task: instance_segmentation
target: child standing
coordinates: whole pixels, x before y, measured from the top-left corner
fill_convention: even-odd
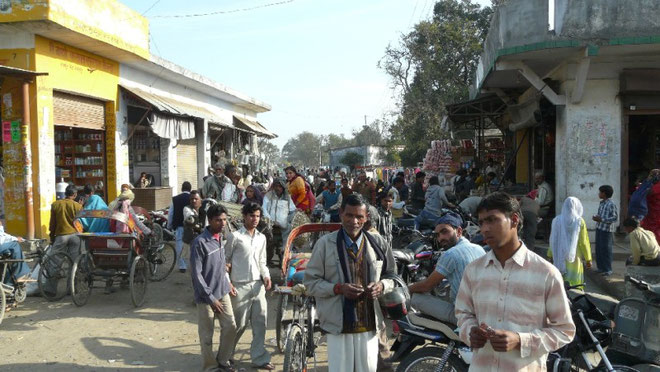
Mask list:
[[[599,197],[601,201],[599,206],[597,215],[593,216],[593,220],[597,222],[596,231],[596,254],[597,271],[604,276],[608,276],[612,274],[612,258],[613,236],[615,229],[615,223],[618,219],[618,214],[617,207],[611,199],[614,191],[610,185],[603,185],[599,187]]]

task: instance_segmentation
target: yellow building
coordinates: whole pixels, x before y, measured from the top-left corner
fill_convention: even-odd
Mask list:
[[[0,70],[0,117],[3,131],[2,154],[5,230],[15,235],[30,236],[30,208],[34,216],[34,232],[37,237],[46,237],[49,229],[50,206],[56,197],[56,183],[62,179],[80,186],[89,183],[97,185],[108,201],[115,199],[121,184],[129,181],[129,152],[124,97],[125,92],[120,89],[120,65],[127,64],[135,66],[163,61],[149,53],[149,26],[146,18],[115,0],[30,0],[18,2],[11,1],[0,4],[0,65],[12,68],[11,72]],[[257,135],[253,130],[236,127],[230,122],[185,112],[177,115],[200,119],[196,125],[200,125],[199,149],[207,148],[209,124]],[[270,110],[269,106],[247,97],[220,92],[236,99],[236,105],[245,108],[232,114],[256,121],[256,113]],[[210,164],[210,154],[197,156],[200,160],[190,177],[196,177]],[[23,112],[23,83],[28,79],[29,118]],[[165,141],[175,155],[178,141]],[[181,73],[165,66],[165,75]],[[178,190],[175,176],[171,185],[162,185]],[[207,90],[219,90],[200,80]],[[18,69],[40,74],[17,73]],[[214,111],[212,106],[203,112]]]

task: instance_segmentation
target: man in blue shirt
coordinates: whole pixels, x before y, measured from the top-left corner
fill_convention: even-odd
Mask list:
[[[329,212],[330,216],[330,222],[340,222],[339,211],[340,203],[338,203],[339,197],[342,194],[337,190],[335,181],[331,181],[327,184],[328,189],[323,191],[317,199],[317,204],[321,204],[326,212]]]
[[[469,242],[466,238],[462,237],[462,218],[454,213],[447,213],[438,220],[434,231],[441,246],[447,249],[440,257],[432,274],[424,280],[413,284],[409,286],[410,293],[414,293],[411,302],[412,306],[423,313],[430,315],[440,320],[453,324],[457,322],[454,312],[454,303],[464,270],[469,263],[485,254],[484,249],[480,246]],[[449,302],[427,293],[440,284],[446,278],[450,283],[450,295]]]
[[[198,312],[198,329],[203,363],[202,370],[211,370],[234,371],[230,364],[230,359],[237,330],[230,295],[236,296],[236,292],[229,280],[226,266],[225,249],[221,245],[221,233],[227,222],[227,213],[224,207],[220,205],[212,205],[207,212],[208,225],[204,232],[193,241],[190,248],[191,254],[190,260],[194,299]],[[213,355],[213,344],[214,322],[216,318],[219,319],[221,330],[219,350],[217,355]]]
[[[597,223],[596,230],[596,244],[595,251],[597,267],[597,272],[609,277],[612,273],[612,257],[613,235],[616,230],[616,223],[618,219],[618,214],[617,207],[611,199],[614,191],[611,185],[603,185],[599,187],[599,194],[600,202],[597,215],[591,217]]]

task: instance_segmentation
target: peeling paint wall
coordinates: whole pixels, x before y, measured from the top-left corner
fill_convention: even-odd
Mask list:
[[[567,103],[565,107],[558,107],[556,139],[556,147],[566,151],[556,151],[556,206],[558,211],[566,197],[574,196],[580,199],[584,207],[584,218],[589,229],[595,228],[595,224],[590,217],[596,214],[599,204],[598,187],[607,183],[616,190],[612,199],[616,205],[620,206],[621,142],[621,127],[622,117],[621,104],[618,98],[619,84],[618,80],[590,80],[586,82],[585,92],[582,102],[578,104]],[[572,91],[573,79],[562,84],[562,91]]]
[[[20,142],[5,142],[3,146],[4,187],[3,200],[5,219],[5,230],[9,233],[24,236],[26,232],[25,217],[25,188],[23,150]],[[0,64],[8,66],[30,70],[35,69],[34,38],[27,33],[17,32],[10,35],[3,32],[0,36]],[[14,122],[23,123],[23,114],[22,80],[6,77],[0,89],[1,122],[9,123]],[[30,86],[30,96],[34,97],[36,86],[33,82]],[[33,103],[31,107],[31,117],[36,117],[37,109]],[[31,130],[31,140],[35,141],[37,137],[36,131]],[[32,184],[38,179],[38,173],[33,171]],[[32,122],[33,128],[36,122],[33,118]]]

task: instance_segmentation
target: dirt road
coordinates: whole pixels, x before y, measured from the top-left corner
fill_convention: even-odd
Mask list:
[[[164,282],[149,283],[145,305],[140,308],[133,308],[128,290],[118,290],[115,294],[103,295],[103,288],[94,288],[88,303],[82,307],[76,307],[68,296],[58,302],[47,302],[39,297],[30,297],[23,303],[6,314],[0,328],[0,371],[125,371],[142,369],[160,371],[198,371],[201,363],[197,332],[196,311],[192,301],[192,287],[189,273],[183,274],[175,270]],[[272,354],[277,370],[282,370],[283,355],[277,352],[275,342],[274,319],[277,297],[268,293],[269,311],[268,331],[266,337],[266,347]],[[249,329],[239,342],[235,358],[238,363],[237,370],[252,371],[249,355],[250,334]],[[318,371],[328,371],[323,340],[318,351]],[[274,278],[279,277],[278,270],[270,269]]]

